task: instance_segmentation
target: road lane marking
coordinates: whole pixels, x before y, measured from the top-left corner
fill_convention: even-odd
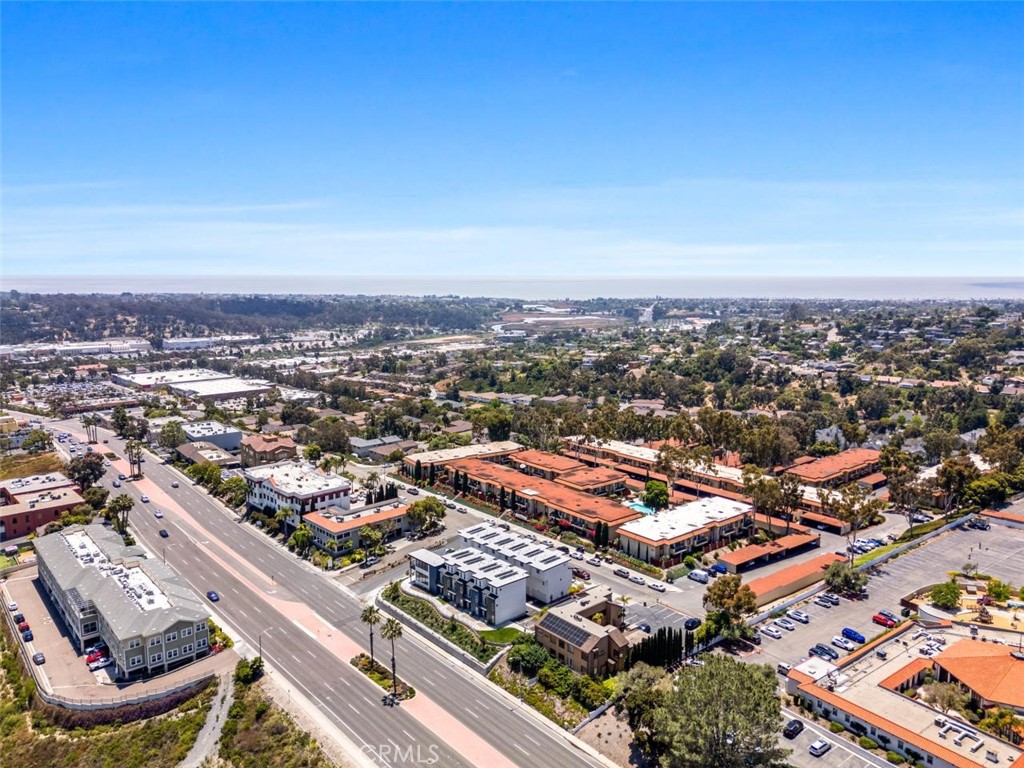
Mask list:
[[[530,756],[530,753],[517,744],[513,743],[513,747],[514,746],[518,749],[525,755]]]
[[[471,710],[465,707],[465,711],[475,718],[479,720],[479,716],[476,713]]]

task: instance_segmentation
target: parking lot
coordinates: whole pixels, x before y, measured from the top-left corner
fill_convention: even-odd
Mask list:
[[[954,530],[946,533],[880,567],[868,583],[869,598],[856,601],[842,599],[839,606],[827,608],[810,603],[799,606],[811,619],[808,625],[797,623],[794,631],[784,631],[781,639],[763,638],[761,659],[750,659],[775,664],[779,662],[794,663],[807,658],[809,648],[819,641],[827,644],[847,626],[862,633],[868,640],[884,631],[884,627],[873,624],[870,618],[882,608],[899,614],[899,600],[917,588],[947,580],[949,571],[958,569],[966,562],[978,563],[980,572],[1015,583],[1020,582],[1021,564],[1024,560],[1024,531],[995,525],[988,531]]]
[[[626,608],[627,621],[630,626],[635,626],[639,624],[646,624],[650,626],[652,632],[656,632],[660,627],[670,627],[681,631],[684,630],[684,623],[689,616],[667,605],[654,603],[643,604],[643,603],[630,602]]]
[[[797,768],[878,768],[889,764],[885,761],[864,752],[841,737],[830,733],[827,729],[803,718],[797,718],[804,722],[805,728],[795,739],[780,738],[780,743],[783,747],[792,751],[786,762]],[[808,751],[811,743],[819,738],[824,738],[833,744],[833,748],[820,757],[814,757]],[[785,713],[788,722],[789,713]]]

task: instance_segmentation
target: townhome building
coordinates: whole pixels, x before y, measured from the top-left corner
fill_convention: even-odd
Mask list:
[[[442,598],[450,605],[492,625],[500,625],[525,616],[527,572],[474,548],[463,548],[441,555],[422,548],[410,554],[410,576],[412,584]]]
[[[495,523],[485,522],[459,531],[458,541],[460,546],[477,549],[522,569],[527,573],[526,592],[528,598],[545,605],[556,601],[567,595],[572,582],[572,568],[569,558],[557,549],[549,540],[504,529]]]
[[[550,608],[535,626],[535,638],[553,657],[574,671],[586,675],[605,676],[624,669],[628,653],[629,643],[622,630],[627,609],[623,602],[614,599],[610,587],[589,588],[574,601]]]

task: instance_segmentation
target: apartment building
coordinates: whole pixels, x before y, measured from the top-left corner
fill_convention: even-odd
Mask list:
[[[50,523],[57,521],[63,512],[85,503],[76,485],[62,473],[54,472],[46,474],[0,481],[0,541],[25,536]]]
[[[625,490],[626,475],[607,467],[592,467],[569,456],[531,449],[527,449],[517,453],[509,459],[509,464],[525,474],[539,477],[559,483],[571,489],[596,495],[609,495],[621,493]]]
[[[238,452],[241,446],[242,432],[238,428],[220,423],[216,421],[204,421],[192,423],[184,423],[182,427],[187,438],[191,442],[204,442],[211,443],[228,452]]]
[[[242,467],[250,467],[281,462],[295,457],[297,453],[297,445],[291,438],[260,434],[258,435],[247,435],[242,438],[240,446],[240,454]]]
[[[599,587],[580,593],[575,601],[550,608],[535,626],[535,638],[552,656],[575,672],[587,675],[605,676],[624,669],[629,643],[622,631],[626,608],[623,603],[614,599],[610,587]]]
[[[556,549],[553,543],[528,534],[521,534],[503,529],[494,523],[486,522],[459,531],[458,546],[475,548],[522,569],[527,573],[526,592],[528,598],[545,605],[566,596],[572,583],[572,567],[568,557]]]
[[[336,506],[344,510],[349,509],[351,484],[347,479],[305,463],[279,462],[279,463],[247,468],[242,473],[248,484],[247,503],[249,507],[274,513],[286,505],[293,513],[288,524],[296,528],[302,515]]]
[[[748,504],[714,496],[710,496],[641,517],[626,523],[619,528],[619,547],[628,555],[656,565],[676,565],[688,554],[704,552],[721,547],[734,539],[748,534],[754,524],[752,507]]]
[[[417,462],[419,462],[423,471],[428,471],[432,465],[439,469],[453,461],[470,458],[499,460],[523,450],[523,446],[513,441],[498,441],[486,443],[469,445],[410,454],[403,459],[402,466],[402,472],[408,476],[412,476]]]
[[[787,469],[786,473],[797,477],[803,484],[818,487],[837,487],[860,479],[877,472],[880,467],[880,451],[864,448],[851,448],[836,454],[800,463]]]
[[[526,588],[527,574],[524,570],[476,549],[467,547],[442,555],[423,549],[417,550],[410,554],[410,576],[413,584],[441,598],[457,609],[495,626],[520,618],[526,614]]]
[[[470,492],[492,503],[500,503],[503,493],[507,505],[518,519],[531,520],[542,518],[585,537],[593,538],[598,523],[607,524],[612,535],[622,525],[641,516],[640,512],[610,499],[572,490],[557,482],[524,474],[510,467],[479,459],[462,459],[447,463],[446,469],[450,481],[456,472],[467,478]]]
[[[110,649],[117,676],[131,678],[164,673],[209,653],[208,613],[202,600],[165,564],[147,558],[144,550],[136,546],[126,547],[118,535],[101,525],[72,527],[37,539],[35,543],[40,581],[66,624],[76,649],[83,650],[90,644],[101,641]]]
[[[320,548],[340,554],[360,549],[363,545],[359,531],[365,526],[371,526],[381,531],[386,542],[406,534],[410,529],[407,519],[408,506],[396,506],[390,503],[373,509],[345,510],[338,507],[330,507],[321,512],[313,512],[303,516],[302,520],[312,531],[315,542]]]

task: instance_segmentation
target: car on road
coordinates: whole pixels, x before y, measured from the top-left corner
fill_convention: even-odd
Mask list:
[[[158,509],[157,509],[153,511],[156,518],[160,519],[164,517],[162,510]]]
[[[206,597],[212,602],[219,602],[220,598],[219,594],[215,591],[207,591]]]
[[[776,625],[788,631],[794,631],[797,626],[787,619],[781,617],[772,622]]]
[[[18,630],[23,632],[31,628],[28,622],[23,620],[17,624]]]
[[[109,444],[109,439],[103,439],[102,442],[104,444]]]
[[[582,561],[586,558],[583,553],[578,551],[570,552],[570,557],[576,560]]]
[[[114,662],[109,658],[104,658],[95,661],[88,664],[89,671],[97,671],[110,665]]]
[[[42,652],[38,652],[33,655],[32,660],[36,665],[40,665],[44,664],[46,660],[45,656]]]
[[[120,488],[122,483],[118,480],[114,480],[111,485],[115,488]]]
[[[645,579],[637,574],[630,576],[629,580],[633,583],[640,585],[645,585]]]
[[[27,630],[22,633],[23,640],[26,642],[29,642],[33,640],[34,636],[31,630]]]
[[[844,637],[836,635],[832,637],[831,643],[835,646],[847,651],[853,651],[856,647],[854,643]]]
[[[123,481],[127,479],[126,475],[122,474],[119,474],[117,479],[121,481]]]
[[[410,495],[417,495],[420,493],[418,488],[414,487],[408,487],[406,492]]]
[[[624,578],[629,578],[630,574],[628,570],[624,568],[617,568],[612,572],[617,576]]]
[[[830,609],[834,606],[830,601],[824,598],[824,596],[818,596],[813,600],[813,604],[826,608]]]
[[[694,631],[701,625],[702,621],[699,619],[691,617],[686,619],[684,623],[684,628],[688,631]]]
[[[179,488],[179,482],[177,481],[172,481],[171,483],[171,487],[174,488]]]
[[[557,550],[564,553],[569,553],[569,547],[565,545],[561,545],[557,547]]]
[[[169,536],[169,532],[165,529],[160,529],[159,532],[160,537],[164,538],[168,538]]]
[[[788,739],[793,739],[804,730],[804,725],[802,721],[794,719],[787,723],[783,730],[784,737]]]
[[[148,496],[146,495],[142,495],[140,500],[144,503],[148,503],[150,500]]]
[[[652,581],[648,585],[651,589],[662,593],[666,591],[666,586],[660,582],[656,582]]]
[[[873,615],[872,619],[873,623],[880,625],[887,628],[891,628],[895,627],[897,622],[893,619],[880,613]]]
[[[445,503],[445,507],[449,509],[455,509],[457,505],[453,502],[449,501]]]
[[[370,556],[363,561],[362,568],[368,568],[380,562],[380,558],[376,556]]]
[[[795,609],[791,609],[785,614],[790,618],[804,624],[809,624],[810,620],[809,615],[802,611]]]
[[[582,580],[590,580],[590,573],[580,568],[575,567],[571,569],[574,577]]]
[[[17,611],[18,607],[18,606],[17,602],[12,601],[7,604],[7,606],[8,610],[13,613]]]
[[[844,638],[860,644],[865,643],[865,636],[860,632],[849,627],[844,627],[841,633]]]
[[[812,756],[819,757],[827,753],[832,747],[832,743],[823,738],[819,738],[812,743],[809,747],[809,752]]]
[[[600,557],[595,555],[594,557],[587,560],[586,562],[591,565],[595,567],[601,567],[602,561]]]
[[[776,628],[772,626],[768,625],[760,628],[760,632],[763,634],[773,638],[774,639],[781,639],[782,633]]]

